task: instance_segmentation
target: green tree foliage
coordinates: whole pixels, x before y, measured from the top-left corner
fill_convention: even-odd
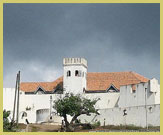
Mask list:
[[[15,130],[15,124],[10,122],[9,121],[8,116],[9,118],[10,112],[10,111],[3,110],[3,131],[6,132],[14,132]]]
[[[64,119],[65,124],[66,128],[66,131],[73,131],[73,129],[71,125],[77,120],[77,117],[83,114],[90,115],[91,113],[95,113],[98,114],[98,109],[95,109],[95,105],[96,103],[99,99],[90,100],[80,96],[81,95],[74,95],[71,93],[72,94],[67,93],[64,98],[59,99],[56,101],[55,102],[54,107],[59,115],[63,117]],[[72,118],[71,122],[68,122],[67,118],[67,114],[68,115],[72,116]]]

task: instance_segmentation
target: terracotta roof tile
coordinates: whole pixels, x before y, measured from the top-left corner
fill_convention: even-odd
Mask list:
[[[105,90],[112,84],[118,89],[120,89],[121,84],[122,85],[137,84],[141,82],[148,82],[149,79],[146,78],[141,75],[134,72],[99,72],[101,73],[94,72],[96,73],[87,73],[87,91],[94,91]],[[28,92],[32,92],[37,90],[39,86],[40,87],[42,88],[46,91],[53,91],[59,83],[63,85],[63,77],[61,77],[56,80],[52,82],[22,82],[20,88],[23,91]]]
[[[53,91],[55,89],[58,84],[62,84],[63,86],[63,77],[61,77],[56,80],[52,82],[22,82],[20,85],[20,90],[24,91],[25,92],[32,92],[36,91],[40,86],[42,88],[46,91]]]
[[[137,84],[141,82],[147,82],[148,80],[148,79],[134,72],[109,72],[105,73],[88,73],[87,76],[87,90],[95,91],[98,90],[105,90],[112,84],[118,89],[120,89],[121,84],[122,85]]]

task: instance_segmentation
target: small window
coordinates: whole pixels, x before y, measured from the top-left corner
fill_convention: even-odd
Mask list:
[[[75,76],[79,76],[79,71],[77,69],[75,72]]]
[[[82,71],[78,70],[75,71],[75,76],[82,77]]]
[[[152,107],[149,107],[149,112],[152,113]]]
[[[71,76],[71,71],[67,71],[67,77]]]
[[[127,115],[127,110],[125,108],[123,111],[123,116]]]
[[[136,85],[134,84],[132,85],[131,86],[131,93],[136,93]]]
[[[22,119],[25,117],[27,117],[27,113],[25,112],[23,112],[22,115]]]

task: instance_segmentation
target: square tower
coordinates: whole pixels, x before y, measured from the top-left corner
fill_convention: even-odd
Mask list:
[[[64,58],[63,60],[64,72],[63,87],[65,91],[65,93],[81,94],[86,90],[86,86],[87,82],[86,83],[87,75],[87,61],[83,58]]]

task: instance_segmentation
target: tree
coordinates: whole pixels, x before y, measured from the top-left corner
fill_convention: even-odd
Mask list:
[[[15,129],[16,127],[14,122],[9,122],[9,119],[8,118],[10,114],[10,111],[3,110],[3,131],[6,132],[13,132],[17,130]]]
[[[73,131],[74,129],[72,128],[72,124],[77,120],[78,116],[82,115],[83,114],[90,115],[92,113],[100,114],[98,113],[98,109],[95,109],[95,106],[96,102],[100,99],[92,99],[94,100],[87,99],[83,97],[82,97],[79,95],[75,95],[71,93],[66,93],[64,97],[59,99],[56,101],[54,101],[55,105],[54,103],[54,110],[55,108],[57,112],[62,118],[63,116],[65,124],[66,130],[67,131]],[[70,115],[72,118],[70,122],[67,119],[67,115]]]

